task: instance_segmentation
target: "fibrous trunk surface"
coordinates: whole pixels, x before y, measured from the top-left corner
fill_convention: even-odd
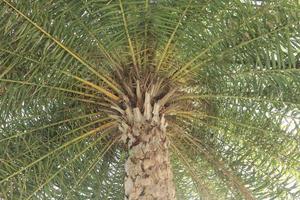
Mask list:
[[[173,184],[172,177],[173,177],[169,158],[168,143],[169,145],[166,135],[166,128],[167,124],[163,115],[160,117],[159,110],[159,104],[155,104],[153,108],[147,100],[147,94],[143,112],[142,114],[139,108],[129,109],[126,110],[127,119],[129,117],[131,122],[129,126],[126,122],[119,127],[123,133],[123,141],[127,146],[129,151],[129,155],[125,165],[125,200],[175,200],[175,188]]]

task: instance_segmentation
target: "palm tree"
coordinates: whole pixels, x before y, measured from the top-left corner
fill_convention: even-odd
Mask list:
[[[0,199],[80,199],[177,200],[212,199],[283,199],[300,199],[300,65],[300,2],[296,0],[272,0],[260,1],[238,0],[70,0],[0,0]]]

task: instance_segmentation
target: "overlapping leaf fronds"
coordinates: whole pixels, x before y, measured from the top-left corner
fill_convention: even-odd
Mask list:
[[[177,106],[166,112],[166,118],[170,121],[169,138],[178,199],[300,199],[300,126],[300,3],[292,0],[267,0],[258,5],[249,0],[179,0],[175,1],[155,0],[100,0],[86,1],[56,0],[0,0],[0,199],[123,199],[123,164],[127,154],[119,143],[117,124],[110,115],[111,102],[116,103],[128,89],[115,80],[116,74],[127,66],[134,68],[128,75],[139,76],[139,72],[144,71],[177,83],[187,95],[174,100],[190,106],[188,111],[177,110]]]

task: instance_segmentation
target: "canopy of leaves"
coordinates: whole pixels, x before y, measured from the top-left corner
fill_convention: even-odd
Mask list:
[[[123,199],[124,162],[127,154],[119,140],[117,122],[107,114],[103,99],[116,99],[124,90],[114,79],[115,70],[129,63],[144,69],[152,68],[157,75],[177,82],[186,95],[173,101],[192,102],[196,110],[169,113],[170,124],[168,134],[178,199],[300,199],[300,10],[300,2],[296,0],[267,0],[263,1],[233,0],[20,0],[0,0],[0,199]]]

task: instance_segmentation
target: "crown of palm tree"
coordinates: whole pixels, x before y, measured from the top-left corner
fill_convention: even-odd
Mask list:
[[[177,199],[295,199],[300,198],[300,47],[300,2],[295,0],[268,0],[264,1],[234,0],[76,0],[0,0],[0,199],[124,199],[125,162],[131,152],[130,148],[139,142],[127,131],[135,121],[147,119],[147,126],[158,126],[165,131],[173,173]]]

